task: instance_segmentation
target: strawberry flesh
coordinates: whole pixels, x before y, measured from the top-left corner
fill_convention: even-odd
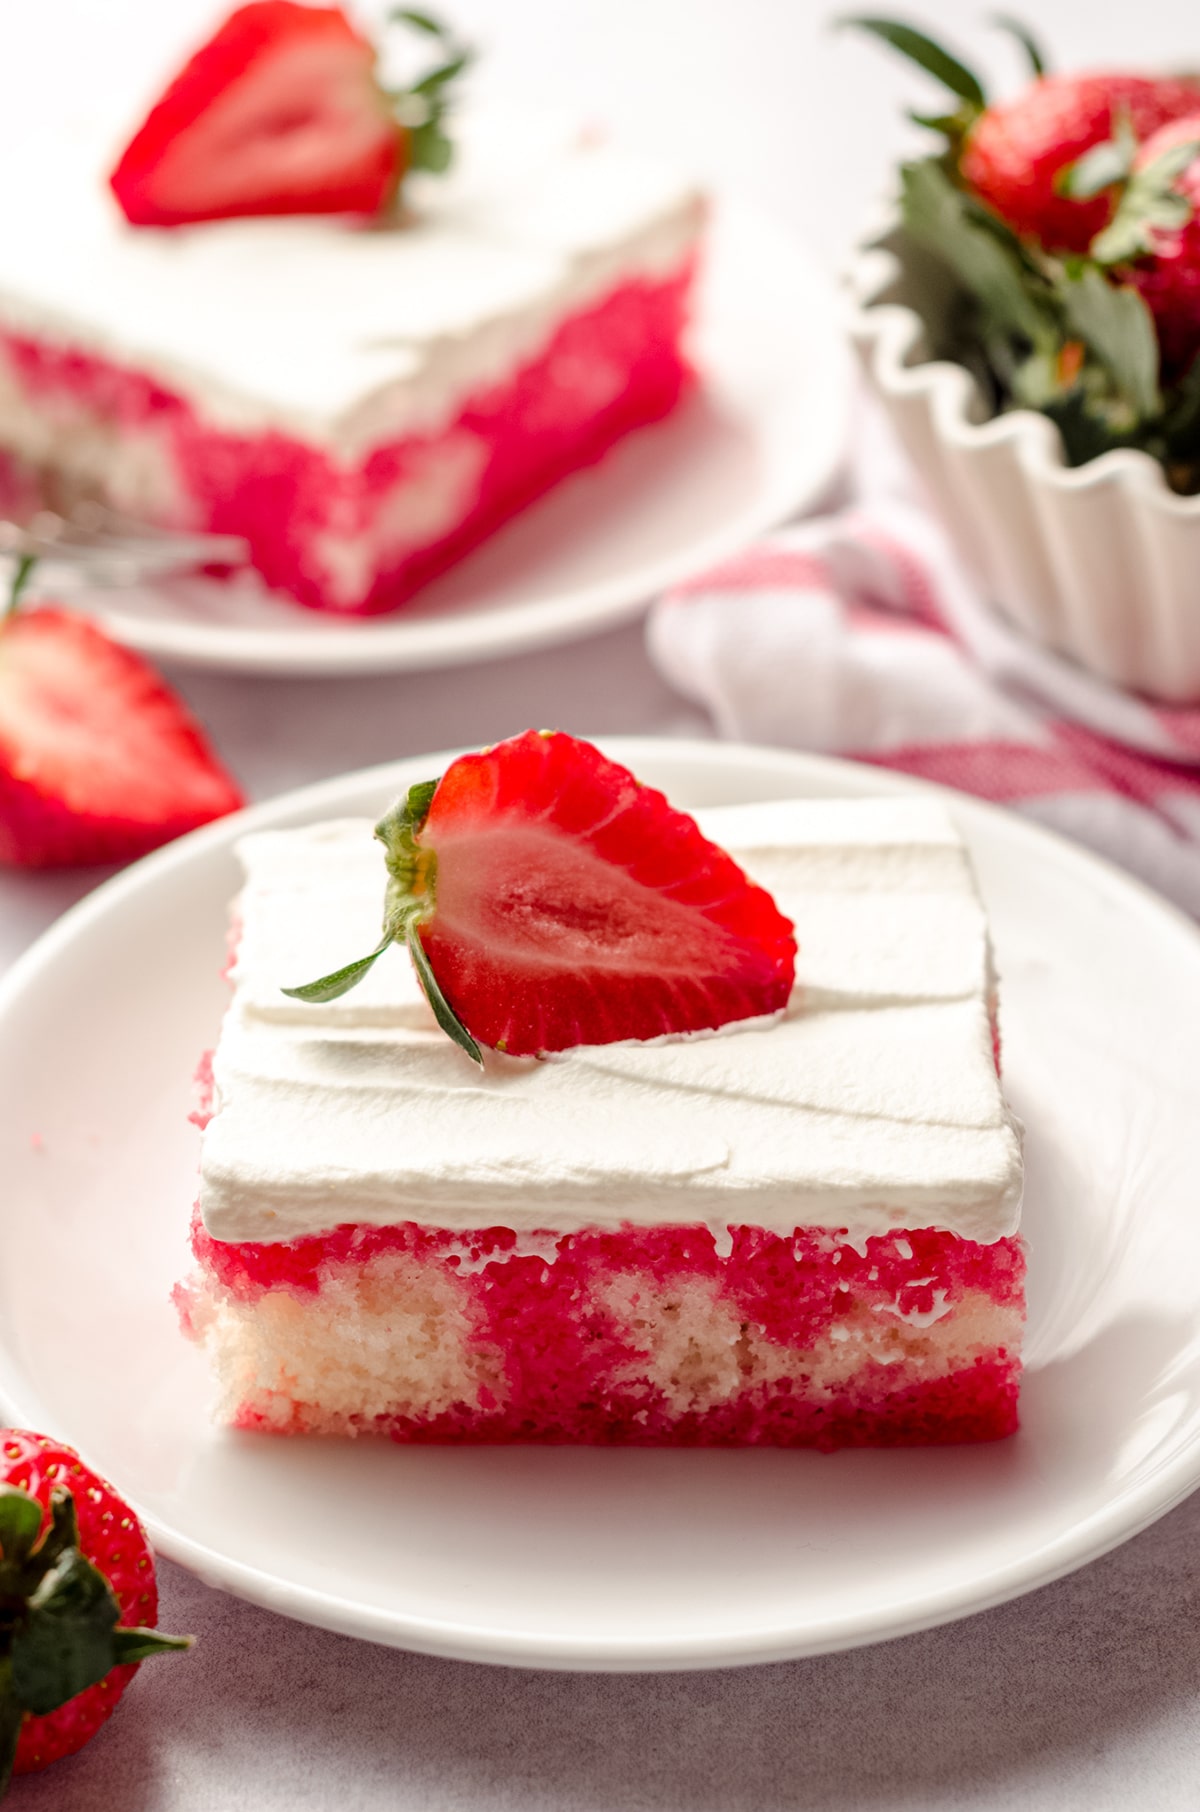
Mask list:
[[[202,733],[178,699],[138,655],[113,643],[88,620],[48,606],[18,613],[0,627],[0,861],[34,867],[131,860],[175,836],[238,808],[243,802],[235,783],[216,761]]]
[[[127,220],[136,225],[165,226],[246,215],[376,213],[390,200],[404,171],[408,141],[375,77],[375,50],[337,8],[312,7],[289,0],[255,0],[235,11],[174,79],[122,155],[109,181]]]
[[[792,985],[796,947],[791,924],[727,854],[705,839],[694,821],[590,745],[565,735],[529,732],[485,752],[456,760],[439,783],[416,844],[436,857],[433,912],[420,925],[420,941],[446,1000],[477,1041],[518,1055],[712,1029],[735,1020],[772,1014],[786,1006]]]

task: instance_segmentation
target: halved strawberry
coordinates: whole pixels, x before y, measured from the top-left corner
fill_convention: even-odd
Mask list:
[[[695,822],[591,745],[562,733],[529,731],[483,752],[458,758],[440,780],[415,787],[377,826],[389,873],[382,942],[372,954],[306,987],[284,990],[306,1000],[332,1000],[355,984],[390,943],[405,942],[439,1023],[479,1062],[481,1044],[516,1055],[713,1029],[732,1021],[772,1014],[785,1007],[792,987],[796,947],[792,924],[724,851],[704,838]]]
[[[131,860],[175,836],[240,807],[239,789],[214,757],[202,733],[179,700],[141,657],[113,643],[91,622],[50,606],[10,614],[0,625],[0,861],[30,867]]]
[[[406,166],[409,138],[375,76],[376,51],[337,7],[313,7],[290,0],[253,0],[234,11],[170,84],[120,158],[109,182],[126,216],[133,224],[163,226],[244,215],[375,213],[391,198]]]

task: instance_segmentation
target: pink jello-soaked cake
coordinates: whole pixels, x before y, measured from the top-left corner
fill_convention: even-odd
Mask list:
[[[161,229],[131,226],[75,144],[47,146],[36,197],[16,185],[0,204],[0,513],[27,513],[41,494],[91,497],[145,523],[240,536],[265,583],[305,605],[346,615],[393,609],[559,481],[594,462],[626,434],[669,415],[692,381],[684,340],[705,210],[695,189],[661,168],[602,144],[512,121],[464,127],[453,173],[407,179],[402,213],[385,221],[299,217],[221,220]]]
[[[284,1433],[383,1434],[405,1442],[545,1442],[832,1447],[990,1440],[1016,1428],[1023,1293],[1020,1138],[998,1084],[995,988],[985,919],[965,849],[939,805],[891,800],[787,802],[700,812],[699,821],[795,923],[799,945],[794,992],[782,1017],[729,1025],[713,1036],[581,1046],[540,1062],[488,1052],[481,1072],[437,1029],[405,957],[390,950],[352,995],[319,1006],[283,995],[279,984],[328,969],[378,938],[380,859],[368,825],[346,821],[246,838],[231,1002],[207,1078],[194,1277],[178,1294],[186,1329],[208,1349],[219,1383],[219,1417],[239,1427]]]

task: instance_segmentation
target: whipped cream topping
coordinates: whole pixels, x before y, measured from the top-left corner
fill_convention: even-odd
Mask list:
[[[704,206],[693,186],[669,168],[580,137],[560,120],[522,121],[482,114],[461,124],[460,158],[447,178],[416,177],[406,184],[404,223],[380,226],[326,218],[248,219],[161,230],[129,227],[103,184],[104,154],[72,142],[29,150],[37,185],[9,184],[0,200],[0,326],[135,367],[187,397],[210,420],[249,431],[275,425],[352,455],[385,438],[440,429],[456,417],[463,396],[500,378],[546,343],[559,319],[601,298],[620,280],[666,276],[681,265],[702,229]]]
[[[286,1240],[351,1221],[383,1225],[412,1219],[454,1229],[503,1225],[524,1233],[602,1225],[706,1222],[720,1233],[733,1225],[843,1227],[856,1239],[897,1227],[933,1226],[986,1242],[1014,1232],[1020,1210],[1021,1154],[1018,1128],[1002,1097],[992,1058],[990,952],[985,919],[966,852],[943,808],[930,802],[793,801],[704,811],[696,817],[796,923],[799,946],[796,989],[782,1018],[728,1026],[716,1035],[579,1048],[539,1062],[487,1053],[483,1075],[436,1027],[404,953],[389,950],[355,991],[326,1006],[305,1005],[278,990],[336,967],[377,942],[384,878],[382,855],[365,820],[256,834],[239,845],[247,880],[235,908],[241,927],[233,996],[214,1059],[215,1112],[203,1138],[200,1205],[207,1228],[220,1240]]]

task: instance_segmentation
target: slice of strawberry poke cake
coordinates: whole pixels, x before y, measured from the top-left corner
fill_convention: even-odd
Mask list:
[[[11,184],[0,199],[0,514],[26,514],[43,498],[65,508],[81,496],[157,526],[241,537],[266,584],[308,606],[345,615],[393,609],[563,478],[593,463],[624,436],[669,414],[692,382],[684,338],[705,215],[702,196],[677,174],[549,121],[477,111],[450,132],[447,101],[467,54],[424,15],[410,15],[435,64],[405,91],[386,86],[372,45],[338,8],[256,0],[236,11],[177,74],[121,156],[108,184],[68,134],[29,154],[38,185]]]
[[[292,1433],[386,1434],[403,1441],[761,1444],[825,1447],[992,1440],[1015,1429],[1023,1312],[1020,1137],[999,1087],[996,994],[986,922],[967,854],[944,808],[928,801],[788,801],[683,814],[591,746],[559,733],[530,733],[453,763],[438,782],[415,788],[378,825],[385,862],[366,822],[343,821],[245,838],[230,1005],[211,1066],[191,1282],[178,1293],[187,1330],[208,1348],[220,1383],[220,1418],[241,1427]]]

